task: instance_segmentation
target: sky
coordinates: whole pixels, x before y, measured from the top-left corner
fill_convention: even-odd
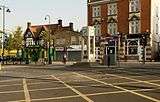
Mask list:
[[[16,29],[17,26],[21,26],[25,31],[27,24],[27,22],[31,22],[32,25],[46,24],[50,21],[49,20],[45,20],[45,16],[48,15],[50,15],[51,19],[51,23],[57,23],[58,18],[63,20],[63,25],[65,26],[69,25],[70,21],[74,23],[74,29],[76,30],[80,30],[81,28],[82,27],[87,25],[87,0],[0,0],[0,5],[4,5],[10,9],[11,11],[11,13],[5,13],[6,29],[6,30],[11,31],[15,29]],[[0,11],[1,15],[0,13],[0,29],[2,29],[2,11]]]

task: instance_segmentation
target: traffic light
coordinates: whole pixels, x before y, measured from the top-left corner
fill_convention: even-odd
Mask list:
[[[141,44],[145,46],[147,45],[147,38],[146,34],[142,34],[141,40]]]

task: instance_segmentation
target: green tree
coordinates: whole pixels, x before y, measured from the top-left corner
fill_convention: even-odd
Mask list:
[[[22,49],[23,46],[22,43],[23,40],[22,33],[23,32],[21,27],[19,25],[17,28],[13,33],[13,44],[12,42],[13,46],[14,47],[12,48],[17,50],[17,52],[21,49]]]
[[[36,48],[36,47],[30,52],[31,56],[31,60],[35,62],[35,64],[36,64],[40,56],[41,48]]]
[[[13,35],[11,33],[7,39],[6,45],[6,49],[9,53],[10,50],[13,50]]]

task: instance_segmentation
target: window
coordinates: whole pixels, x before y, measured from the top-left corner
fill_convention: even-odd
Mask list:
[[[95,31],[95,36],[100,36],[101,34],[101,27],[98,23],[98,25],[94,25]]]
[[[71,36],[71,44],[74,45],[75,45],[77,41],[76,42],[76,37],[75,36]]]
[[[65,45],[66,44],[66,40],[63,38],[57,38],[55,44],[58,45]]]
[[[32,34],[29,30],[25,36],[27,38],[31,38],[32,36]]]
[[[129,9],[130,7],[130,12],[135,12],[139,11],[140,6],[139,5],[139,0],[130,0],[130,5]]]
[[[108,33],[112,35],[113,35],[117,34],[117,23],[109,23],[108,26]]]
[[[44,44],[44,40],[42,39],[43,40],[39,40],[39,45],[43,46]]]
[[[94,7],[93,8],[93,15],[91,16],[96,17],[100,17],[101,13],[100,15],[101,9],[100,11],[100,6],[96,6]]]
[[[114,3],[110,4],[108,4],[108,15],[112,15],[117,14],[117,4],[116,3],[112,4]]]
[[[26,46],[33,45],[35,44],[32,38],[27,38],[26,41]]]
[[[132,20],[134,21],[130,21],[130,31],[129,29],[130,33],[131,34],[135,34],[140,33],[140,21],[138,20]]]

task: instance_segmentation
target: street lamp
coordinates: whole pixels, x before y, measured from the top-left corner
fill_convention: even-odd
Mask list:
[[[50,33],[51,33],[49,28],[49,40],[48,53],[48,64],[52,64],[50,53],[50,44],[51,46],[50,41],[50,35],[51,37]],[[48,18],[49,21],[49,25],[50,23],[50,17],[51,19],[50,15],[46,15],[45,18],[46,21]]]
[[[2,10],[3,19],[2,17],[3,24],[3,28],[2,39],[2,62],[4,65],[4,60],[3,62],[4,56],[4,42],[5,28],[5,12],[11,13],[9,12],[11,12],[9,8],[4,5],[1,5],[0,8],[0,10]]]

